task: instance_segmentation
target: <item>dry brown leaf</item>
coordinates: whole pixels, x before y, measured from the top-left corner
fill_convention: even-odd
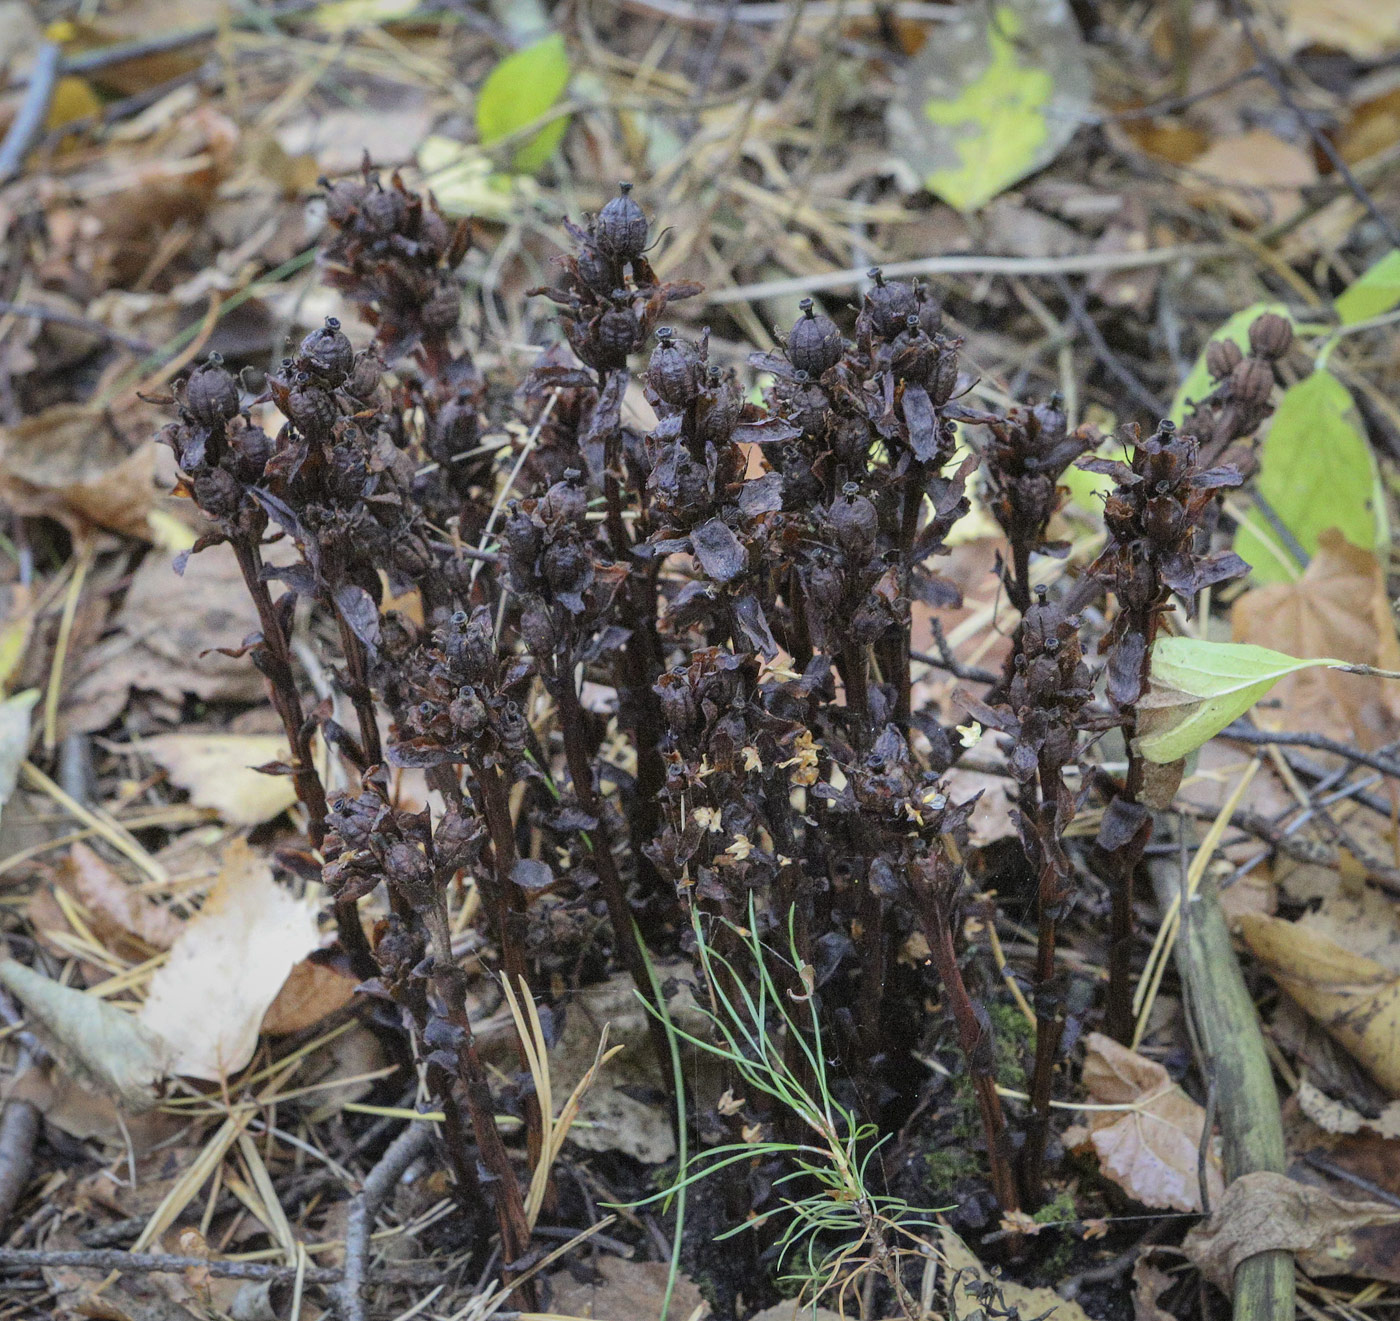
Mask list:
[[[947,1279],[956,1279],[956,1316],[972,1317],[982,1311],[976,1290],[992,1278],[986,1269],[961,1239],[949,1229],[941,1228],[937,1247],[947,1269]],[[1088,1315],[1078,1303],[1062,1298],[1049,1288],[1033,1288],[998,1278],[995,1283],[1007,1308],[1019,1310],[1022,1317],[1047,1317],[1047,1321],[1089,1321]]]
[[[1384,1106],[1375,1118],[1369,1118],[1342,1101],[1331,1096],[1304,1078],[1300,1083],[1296,1097],[1299,1109],[1314,1124],[1325,1132],[1334,1135],[1350,1135],[1364,1132],[1386,1139],[1400,1139],[1400,1101],[1393,1101]]]
[[[64,885],[78,898],[93,917],[95,934],[107,940],[109,934],[122,933],[135,936],[154,949],[168,949],[184,924],[163,906],[148,899],[137,889],[124,880],[87,845],[79,843],[72,846],[59,875],[59,884]]]
[[[153,551],[144,558],[114,619],[114,632],[82,657],[82,671],[64,705],[65,732],[87,732],[109,723],[124,708],[131,689],[157,693],[179,703],[187,692],[207,701],[257,702],[266,698],[265,682],[246,657],[223,655],[217,648],[235,649],[260,626],[231,548],[221,544],[189,557],[183,578],[175,575],[173,552]]]
[[[291,776],[260,773],[255,766],[287,759],[289,746],[281,735],[208,734],[162,734],[142,741],[139,747],[166,771],[171,782],[188,792],[193,803],[215,810],[230,825],[255,826],[279,816],[297,801]]]
[[[558,1271],[549,1277],[552,1287],[551,1311],[554,1315],[584,1318],[598,1317],[603,1321],[635,1321],[658,1317],[665,1294],[669,1267],[666,1262],[632,1261],[606,1254],[599,1254],[595,1266],[600,1279],[597,1283],[579,1282],[569,1270]],[[710,1315],[710,1310],[693,1281],[682,1274],[677,1280],[669,1314],[673,1318],[699,1318]]]
[[[1231,1182],[1207,1223],[1191,1229],[1183,1245],[1186,1254],[1207,1278],[1229,1293],[1236,1267],[1245,1259],[1263,1251],[1284,1250],[1294,1253],[1300,1267],[1310,1275],[1349,1274],[1358,1249],[1352,1237],[1357,1231],[1400,1223],[1400,1210],[1384,1203],[1343,1201],[1323,1191],[1269,1171],[1245,1174]]]
[[[78,404],[59,404],[10,426],[0,426],[0,496],[19,513],[54,517],[78,534],[95,525],[144,539],[151,537],[147,520],[154,496],[155,455],[150,410],[142,406],[111,415]],[[128,444],[127,435],[138,439]]]
[[[262,1019],[261,1033],[272,1036],[292,1034],[311,1027],[349,1003],[353,997],[356,984],[355,979],[325,965],[304,959],[293,967],[284,984]]]
[[[1389,669],[1400,667],[1400,647],[1382,569],[1374,553],[1350,545],[1334,528],[1321,533],[1317,550],[1300,581],[1255,587],[1238,598],[1232,610],[1233,640],[1270,647],[1302,658],[1327,657]],[[1400,734],[1400,691],[1362,676],[1315,668],[1286,676],[1272,689],[1268,702],[1256,709],[1255,720],[1270,727],[1307,731],[1345,740],[1353,736],[1366,748],[1375,748]]]
[[[1143,1205],[1184,1211],[1201,1210],[1198,1164],[1205,1119],[1204,1110],[1175,1083],[1161,1064],[1141,1056],[1098,1032],[1088,1035],[1083,1080],[1093,1103],[1131,1105],[1131,1111],[1087,1111],[1090,1138],[1104,1173]],[[1223,1178],[1213,1144],[1207,1155],[1206,1176],[1211,1204],[1215,1205],[1223,1187]]]
[[[1174,1321],[1161,1305],[1158,1300],[1173,1282],[1170,1276],[1152,1264],[1145,1252],[1137,1258],[1133,1270],[1134,1294],[1134,1321]]]
[[[166,963],[153,974],[139,1021],[169,1043],[172,1073],[216,1082],[233,1074],[252,1059],[261,1022],[295,965],[319,944],[316,903],[297,898],[274,880],[269,865],[239,839],[225,851],[222,870],[199,913],[189,921],[172,946]]]
[[[1311,153],[1261,128],[1221,137],[1192,162],[1188,192],[1196,198],[1219,201],[1245,222],[1268,223],[1293,215],[1301,204],[1301,190],[1316,182],[1317,172]]]
[[[1383,964],[1343,947],[1328,935],[1298,923],[1261,915],[1244,915],[1239,926],[1246,943],[1280,987],[1353,1056],[1390,1095],[1400,1097],[1400,976]]]

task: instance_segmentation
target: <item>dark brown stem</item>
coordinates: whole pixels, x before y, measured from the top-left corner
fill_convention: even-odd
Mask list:
[[[356,712],[361,744],[369,766],[382,765],[383,756],[375,705],[368,678],[368,656],[364,645],[337,609],[335,613],[342,649],[346,663],[346,691]]]
[[[292,668],[289,643],[267,586],[261,575],[262,563],[257,541],[250,536],[234,536],[232,544],[244,582],[258,614],[262,635],[262,671],[267,681],[271,700],[289,741],[294,788],[307,813],[309,841],[314,849],[321,849],[326,833],[327,802],[324,787],[315,767],[312,750],[312,728],[305,719]],[[361,922],[356,900],[333,903],[338,938],[356,976],[365,981],[377,975],[378,969]]]
[[[433,975],[446,1012],[447,1020],[457,1032],[457,1068],[482,1163],[492,1177],[491,1190],[502,1238],[502,1249],[508,1276],[513,1263],[521,1262],[529,1249],[530,1231],[519,1184],[495,1119],[495,1111],[484,1067],[477,1048],[466,1003],[466,977],[452,958],[450,928],[444,897],[439,893],[437,903],[424,914],[433,948],[434,962]]]
[[[927,882],[911,874],[910,879],[921,928],[930,949],[930,955],[944,989],[977,1101],[987,1143],[992,1190],[1003,1212],[1018,1209],[1019,1201],[1011,1164],[1009,1139],[994,1072],[993,1044],[989,1030],[979,1018],[965,984],[954,947],[951,915]]]
[[[558,707],[569,774],[581,806],[599,822],[593,833],[593,855],[617,947],[640,995],[650,1003],[653,999],[646,959],[639,943],[630,906],[612,849],[611,834],[603,805],[595,791],[583,717],[573,679],[573,665],[562,663],[568,657],[555,659],[555,672],[549,685]],[[655,1013],[646,1015],[658,1065],[663,1067],[669,1059],[669,1047],[663,1025]]]

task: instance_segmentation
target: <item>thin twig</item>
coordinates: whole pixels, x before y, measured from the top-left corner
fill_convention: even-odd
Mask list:
[[[12,315],[42,322],[66,326],[87,332],[138,353],[149,354],[155,352],[155,347],[146,341],[126,335],[94,319],[38,305],[0,300],[0,315]]]
[[[200,1270],[214,1277],[252,1280],[290,1281],[297,1273],[297,1267],[260,1262],[222,1260],[199,1257],[150,1253],[133,1253],[115,1249],[53,1250],[0,1248],[0,1271],[45,1268],[71,1268],[130,1273],[178,1274],[188,1270]],[[424,1279],[441,1275],[440,1263],[405,1263],[386,1266],[384,1275],[397,1282],[422,1283]],[[347,1273],[339,1268],[306,1268],[303,1274],[304,1283],[323,1285],[341,1283]]]
[[[1084,274],[1105,271],[1128,270],[1228,255],[1231,250],[1227,245],[1202,243],[1177,245],[1135,252],[1073,254],[1060,257],[1028,258],[967,255],[933,257],[882,265],[882,273],[887,280],[927,274],[964,275],[990,274],[1025,275]],[[708,306],[856,287],[868,279],[868,268],[858,267],[810,275],[766,281],[707,292],[693,301]]]
[[[57,82],[61,60],[61,49],[57,43],[47,42],[40,46],[35,58],[25,97],[0,147],[0,184],[6,183],[20,171],[30,146],[46,119]]]
[[[1255,745],[1274,745],[1306,747],[1340,756],[1358,765],[1363,765],[1389,776],[1400,778],[1400,762],[1321,735],[1303,732],[1275,731],[1262,730],[1236,722],[1223,729],[1217,737]]]
[[[336,1292],[337,1309],[343,1321],[365,1321],[366,1309],[362,1291],[367,1273],[371,1233],[377,1212],[408,1168],[430,1141],[433,1125],[416,1121],[407,1127],[392,1142],[366,1179],[363,1187],[354,1198],[347,1218],[343,1277]]]

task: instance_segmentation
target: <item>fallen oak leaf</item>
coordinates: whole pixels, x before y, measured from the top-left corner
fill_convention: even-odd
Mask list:
[[[1103,1173],[1145,1206],[1190,1211],[1201,1209],[1199,1156],[1205,1125],[1205,1111],[1172,1081],[1164,1066],[1124,1047],[1104,1034],[1092,1033],[1087,1037],[1083,1082],[1095,1104],[1122,1105],[1122,1111],[1088,1111],[1089,1141],[1097,1153]],[[1206,1180],[1211,1206],[1216,1204],[1225,1184],[1214,1146],[1207,1151]]]
[[[1299,1266],[1310,1275],[1347,1274],[1357,1250],[1351,1236],[1360,1231],[1400,1223],[1400,1209],[1380,1202],[1342,1200],[1318,1188],[1297,1182],[1282,1174],[1260,1171],[1239,1176],[1224,1192],[1209,1221],[1190,1230],[1182,1246],[1187,1256],[1209,1280],[1228,1293],[1237,1267],[1246,1259],[1263,1252],[1282,1250],[1294,1253]]]

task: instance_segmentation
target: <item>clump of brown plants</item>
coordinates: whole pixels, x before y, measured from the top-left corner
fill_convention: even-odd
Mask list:
[[[585,224],[564,223],[570,248],[537,296],[553,303],[563,335],[520,379],[486,379],[469,350],[457,270],[470,246],[468,227],[367,165],[361,175],[327,184],[323,277],[357,306],[368,332],[327,320],[256,390],[210,358],[177,387],[164,437],[210,529],[197,546],[231,545],[261,624],[242,649],[263,676],[293,752],[285,765],[304,813],[305,844],[278,857],[333,895],[338,951],[388,1032],[400,1032],[432,1098],[464,1216],[481,1215],[482,1266],[494,1228],[506,1281],[540,1259],[526,1192],[546,1139],[525,1041],[506,1085],[482,1063],[454,938],[463,895],[474,896],[486,965],[539,995],[622,968],[650,1008],[658,1087],[671,1086],[677,1038],[653,962],[688,957],[733,1083],[720,1103],[679,1109],[690,1151],[756,1144],[723,1197],[688,1184],[704,1242],[746,1222],[756,1279],[774,1275],[773,1252],[821,1174],[784,1153],[821,1136],[858,1174],[859,1253],[840,1254],[838,1221],[812,1223],[827,1286],[848,1283],[859,1263],[912,1319],[923,1259],[889,1198],[914,1197],[970,1227],[1039,1207],[1066,1166],[1051,1108],[1068,1050],[1086,1024],[1129,1036],[1134,894],[1152,828],[1148,769],[1132,743],[1156,638],[1199,592],[1248,568],[1217,545],[1221,492],[1241,482],[1283,350],[1276,325],[1257,327],[1254,353],[1214,353],[1215,390],[1184,426],[1121,434],[1121,458],[1092,457],[1105,437],[1069,427],[1056,397],[993,413],[966,403],[967,374],[934,292],[875,272],[856,312],[803,299],[778,351],[722,363],[685,312],[699,285],[661,281],[647,258],[658,231],[627,185]],[[996,1018],[1008,990],[975,930],[990,878],[969,865],[969,814],[943,778],[966,754],[970,718],[1005,755],[1038,951],[1018,975],[1034,1008],[1024,1101],[1005,1099]],[[938,567],[977,492],[1010,546],[999,571],[1011,645],[1000,673],[970,677],[950,655],[916,651],[915,612],[959,604],[959,589]],[[867,1160],[859,1145],[898,1132],[892,1151],[906,1155],[928,1077],[912,1051],[943,1060],[973,1119],[959,1137],[972,1173],[944,1187],[909,1182],[906,1159]],[[1109,478],[1103,550],[1087,569],[1043,585],[1066,473],[1075,464]],[[331,621],[341,649],[333,680],[355,718],[348,728],[297,683],[291,639],[299,607]],[[1070,986],[1056,936],[1073,913],[1100,932],[1107,983]],[[312,756],[316,734],[353,770],[354,792],[329,795]],[[400,768],[423,770],[438,809],[403,811],[393,793]],[[965,687],[941,706],[919,696],[927,667],[951,670]],[[1125,774],[1086,760],[1089,748],[1122,738]],[[740,1065],[782,1075],[792,1091],[756,1084]],[[703,1276],[705,1245],[693,1234],[681,1254]],[[628,391],[643,393],[655,422],[637,424]],[[1077,816],[1092,808],[1103,826],[1069,838]],[[502,1112],[521,1118],[519,1139],[497,1123]],[[792,1096],[832,1101],[808,1115]]]

